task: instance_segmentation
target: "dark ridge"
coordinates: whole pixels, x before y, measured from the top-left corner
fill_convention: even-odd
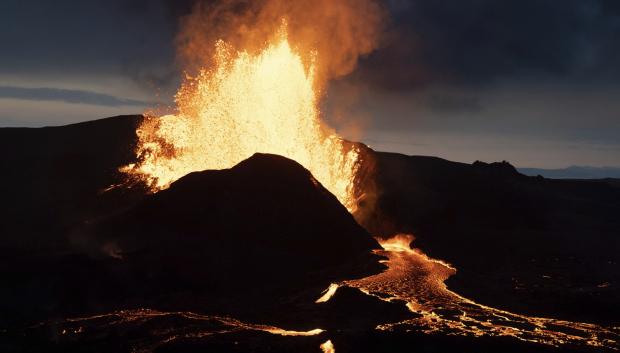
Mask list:
[[[24,252],[28,254],[70,251],[71,247],[68,237],[72,229],[87,219],[95,218],[123,207],[142,194],[136,190],[120,190],[102,195],[101,191],[124,180],[118,168],[135,160],[134,153],[136,139],[135,130],[142,119],[142,115],[127,115],[57,127],[35,128],[0,128],[0,194],[0,210],[4,221],[0,223],[0,234],[4,234],[0,251],[22,257]]]
[[[524,174],[531,176],[535,176],[539,175],[543,177],[557,179],[607,179],[620,178],[620,167],[602,167],[580,166],[570,166],[570,167],[558,169],[525,168],[519,168],[519,171]]]
[[[508,178],[521,176],[522,174],[519,173],[516,168],[506,161],[499,162],[487,163],[479,161],[475,161],[472,165],[472,167],[489,176],[494,176],[500,178]]]

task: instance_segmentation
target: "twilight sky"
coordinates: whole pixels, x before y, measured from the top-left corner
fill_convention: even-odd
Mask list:
[[[322,107],[325,118],[346,137],[362,140],[375,149],[436,156],[464,162],[507,160],[520,167],[556,168],[571,165],[620,166],[620,0],[386,0],[385,4],[391,16],[381,48],[360,62],[358,70],[349,76],[332,83]],[[178,18],[189,11],[192,0],[2,0],[0,6],[0,126],[39,126],[64,124],[122,114],[140,113],[158,103],[169,104],[182,75],[175,63],[174,39]]]

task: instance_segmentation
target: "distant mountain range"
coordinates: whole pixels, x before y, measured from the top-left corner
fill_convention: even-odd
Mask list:
[[[615,178],[620,178],[620,167],[601,167],[579,166],[570,166],[570,167],[559,169],[520,168],[518,168],[518,171],[525,175],[532,176],[540,175],[547,178],[558,179],[592,179]]]

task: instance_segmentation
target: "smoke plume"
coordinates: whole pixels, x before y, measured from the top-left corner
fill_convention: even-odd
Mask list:
[[[316,0],[312,1],[292,0],[226,0],[216,2],[198,2],[191,13],[182,19],[177,43],[180,59],[184,66],[190,73],[204,67],[209,67],[213,58],[214,44],[218,39],[222,39],[238,50],[245,50],[251,53],[260,50],[275,35],[285,19],[287,25],[290,42],[306,60],[310,60],[312,53],[316,53],[317,72],[316,85],[321,88],[328,80],[349,74],[354,70],[360,57],[368,54],[377,48],[383,29],[387,11],[375,0]]]

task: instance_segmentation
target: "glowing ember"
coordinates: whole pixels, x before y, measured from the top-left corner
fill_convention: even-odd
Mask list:
[[[336,292],[340,285],[333,283],[321,294],[323,294],[320,298],[315,301],[315,303],[323,303],[329,301],[331,298]]]
[[[335,353],[335,349],[331,340],[327,340],[327,341],[320,345],[322,352],[327,353]]]
[[[320,334],[325,331],[321,329],[315,329],[307,331],[302,331],[286,330],[278,328],[274,328],[265,326],[256,326],[261,330],[273,334],[283,336],[312,336]]]
[[[229,168],[257,152],[278,154],[293,159],[305,167],[352,212],[354,207],[353,182],[357,167],[358,153],[355,149],[347,148],[341,139],[320,122],[314,83],[315,54],[310,53],[307,68],[302,57],[289,45],[285,23],[272,41],[256,56],[244,51],[236,52],[223,41],[216,42],[215,68],[211,70],[202,70],[197,77],[187,79],[176,95],[178,113],[157,118],[147,118],[138,129],[138,163],[126,166],[122,170],[145,182],[155,191],[166,188],[174,181],[193,171]]]

